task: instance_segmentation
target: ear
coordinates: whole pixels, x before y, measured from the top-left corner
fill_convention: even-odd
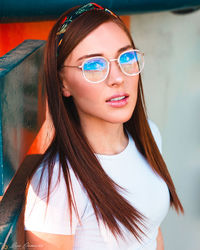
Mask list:
[[[68,97],[72,96],[71,95],[71,93],[66,83],[63,82],[62,89],[63,96]]]
[[[68,97],[72,96],[71,95],[71,93],[69,89],[68,84],[66,80],[63,75],[62,70],[59,75],[60,80],[62,85],[62,88],[61,88],[63,96]]]

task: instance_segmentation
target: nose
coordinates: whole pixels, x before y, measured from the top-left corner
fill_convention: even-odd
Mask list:
[[[110,60],[109,67],[109,71],[106,83],[108,84],[106,85],[112,86],[116,86],[120,85],[124,83],[124,75],[120,68],[120,67],[117,61],[115,60]]]

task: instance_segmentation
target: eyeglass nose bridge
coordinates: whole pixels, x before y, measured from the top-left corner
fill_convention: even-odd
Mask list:
[[[109,59],[107,60],[111,62],[114,61],[118,61],[118,58],[113,58],[115,59]]]
[[[111,66],[111,62],[117,61],[117,63],[121,72],[124,74],[124,72],[120,64],[119,59],[120,58],[113,58],[111,59],[106,59],[108,63],[108,69],[106,77],[107,78],[110,73]]]
[[[123,74],[123,72],[120,65],[119,60],[119,58],[114,58],[112,59],[107,59],[108,63],[108,71],[109,71],[108,73],[109,75],[110,71],[111,62],[117,61],[119,67],[122,72]]]

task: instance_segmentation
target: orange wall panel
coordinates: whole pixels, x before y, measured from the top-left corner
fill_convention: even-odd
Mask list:
[[[55,22],[56,21],[45,21],[41,22],[36,22],[16,23],[12,23],[0,24],[0,56],[2,56],[9,51],[14,48],[25,40],[28,39],[33,39],[46,40],[51,29]]]

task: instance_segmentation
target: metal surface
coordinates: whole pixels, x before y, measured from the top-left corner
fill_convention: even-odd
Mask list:
[[[86,0],[51,0],[47,1],[41,0],[29,0],[27,5],[27,0],[22,0],[18,1],[14,0],[0,0],[0,22],[23,21],[32,21],[51,20],[55,19],[60,15],[66,10],[74,6],[84,4],[90,2]],[[164,11],[171,11],[183,9],[194,8],[200,6],[200,0],[168,0],[170,1],[162,0],[123,0],[125,1],[117,0],[97,0],[95,2],[112,10],[117,13],[121,15],[128,15],[136,13],[142,13]]]
[[[38,73],[41,66],[41,59],[43,52],[44,41],[34,40],[27,40],[11,51],[4,56],[0,58],[0,168],[0,193],[2,194],[13,176],[18,166],[20,165],[40,128],[44,119],[45,109],[44,111],[45,105],[41,105],[41,94],[42,92],[41,85],[38,81]]]

